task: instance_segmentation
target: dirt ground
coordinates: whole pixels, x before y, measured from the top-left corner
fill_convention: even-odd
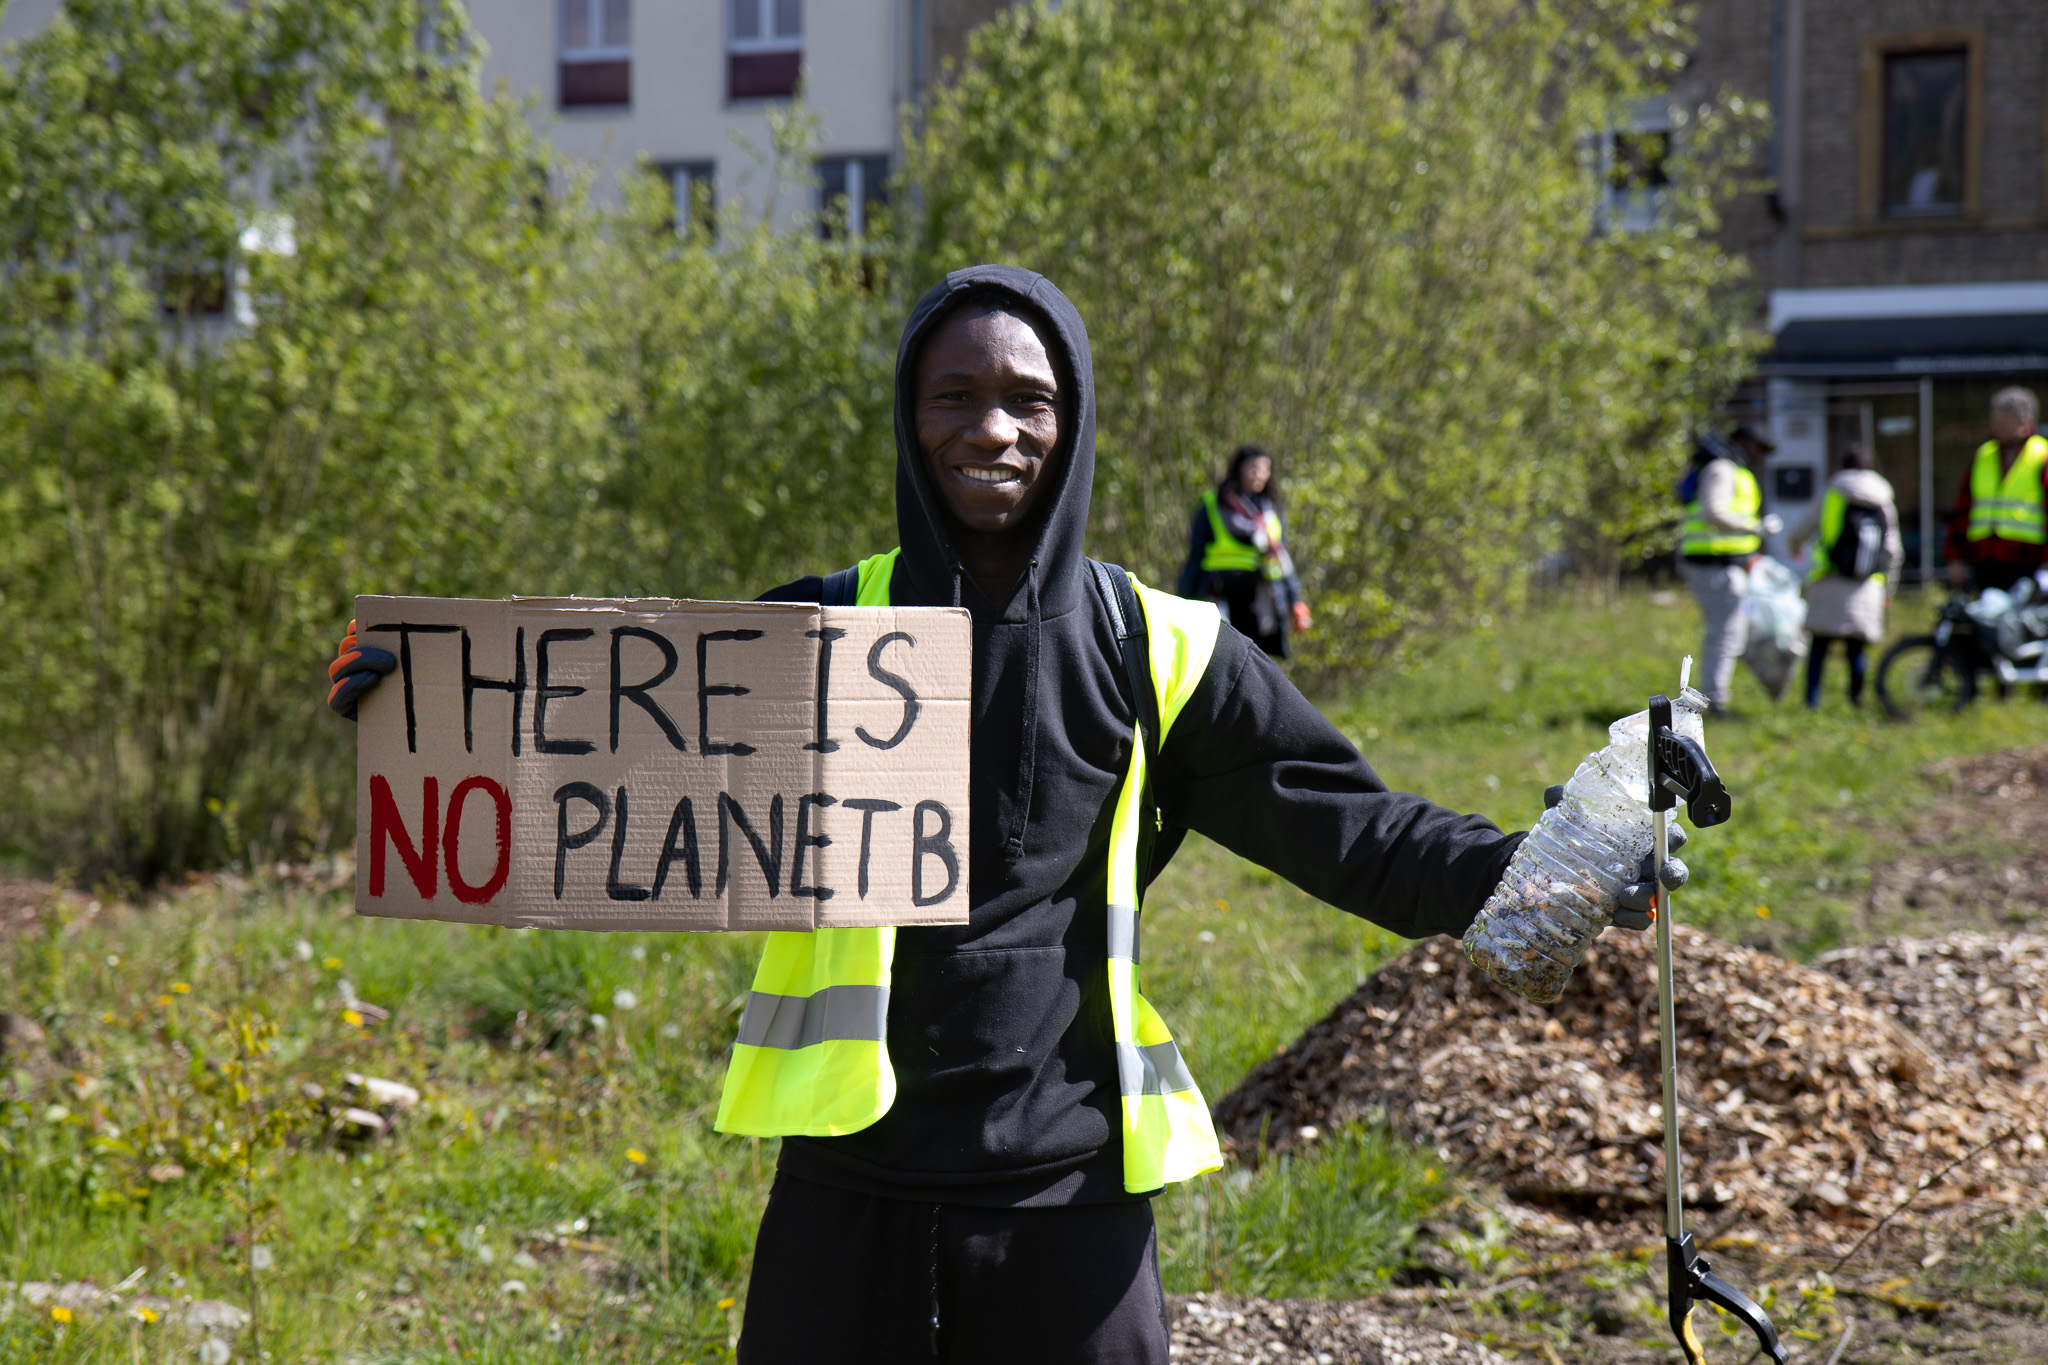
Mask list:
[[[1875,869],[1853,947],[1805,967],[1748,956],[1734,945],[1687,944],[1688,961],[1740,1005],[1745,991],[1800,1033],[1788,1058],[1754,1046],[1772,1031],[1722,1038],[1681,1018],[1681,1067],[1705,1104],[1688,1104],[1689,1185],[1716,1269],[1741,1286],[1768,1285],[1794,1361],[1822,1365],[1934,1360],[1987,1365],[2048,1364],[2048,1296],[1968,1270],[1974,1239],[2022,1210],[2048,1207],[2039,1138],[2048,1103],[2048,990],[2043,990],[2048,874],[2048,747],[1931,765],[1926,775],[1949,790],[1905,830],[1885,832],[1893,854]],[[1285,1149],[1327,1124],[1371,1115],[1410,1128],[1496,1182],[1476,1205],[1422,1230],[1408,1287],[1345,1305],[1269,1304],[1200,1297],[1177,1304],[1176,1359],[1261,1362],[1477,1361],[1479,1344],[1511,1359],[1627,1365],[1677,1359],[1663,1316],[1663,1255],[1653,1208],[1618,1197],[1662,1173],[1654,1138],[1656,1072],[1635,1017],[1586,1022],[1568,999],[1555,1011],[1491,1006],[1460,980],[1462,959],[1424,948],[1398,961],[1217,1105],[1225,1132]],[[1489,1090],[1434,1093],[1412,1065],[1382,1066],[1410,1044],[1449,1051],[1480,1046],[1506,1076]],[[1474,1235],[1485,1206],[1513,1224],[1504,1265],[1489,1283],[1447,1249]],[[1700,1329],[1713,1361],[1750,1361],[1748,1337],[1723,1336],[1703,1308]],[[1414,1348],[1390,1345],[1385,1323],[1419,1329]]]
[[[1950,792],[1905,830],[1902,854],[1877,868],[1862,907],[1862,937],[1873,938],[1932,926],[2010,931],[2041,922],[2048,913],[2048,746],[1936,763],[1924,770],[1931,781],[1948,784]]]

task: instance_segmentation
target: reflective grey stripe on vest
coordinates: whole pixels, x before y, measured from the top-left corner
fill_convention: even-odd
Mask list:
[[[1131,907],[1110,904],[1107,908],[1108,924],[1108,952],[1110,957],[1136,962],[1138,958],[1139,911]]]
[[[1196,1090],[1196,1084],[1174,1041],[1169,1040],[1155,1045],[1141,1046],[1119,1041],[1117,1045],[1120,1091],[1125,1096],[1165,1094]]]
[[[739,1026],[737,1042],[745,1045],[796,1050],[822,1042],[842,1040],[881,1041],[885,1038],[889,991],[881,986],[844,984],[829,986],[810,996],[789,996],[750,991]]]

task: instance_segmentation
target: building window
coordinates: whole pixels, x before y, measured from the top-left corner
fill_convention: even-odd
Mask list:
[[[728,99],[735,100],[790,97],[795,94],[801,74],[802,50],[802,0],[729,0],[728,65]]]
[[[1870,35],[1863,40],[1857,127],[1858,169],[1856,215],[1866,225],[1886,221],[1911,229],[1919,219],[1970,219],[1979,213],[1985,76],[1985,33],[1980,27],[1949,27]]]
[[[851,238],[861,237],[869,230],[874,210],[886,207],[889,158],[885,155],[841,156],[820,158],[817,164],[819,181],[818,202],[820,235],[828,239],[844,235]]]
[[[227,270],[217,267],[165,270],[160,277],[159,301],[162,312],[177,317],[211,317],[226,314],[229,301],[229,279]]]
[[[1968,53],[1963,50],[1890,54],[1884,58],[1883,171],[1884,212],[1889,216],[1958,214],[1963,212],[1968,123]]]
[[[701,235],[708,240],[715,240],[717,233],[717,208],[715,184],[715,163],[710,160],[662,164],[657,169],[669,187],[672,211],[671,222],[678,232]]]
[[[631,96],[631,0],[560,0],[559,107],[628,106]]]
[[[1641,232],[1661,224],[1670,188],[1668,169],[1672,123],[1668,106],[1654,101],[1645,103],[1625,125],[1611,130],[1602,138],[1599,169],[1602,183],[1599,228],[1608,232]]]

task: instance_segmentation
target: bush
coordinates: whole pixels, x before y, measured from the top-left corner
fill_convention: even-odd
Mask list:
[[[458,10],[388,0],[86,0],[12,50],[0,81],[0,209],[10,247],[0,291],[0,553],[8,641],[0,654],[0,744],[14,853],[143,882],[250,853],[287,854],[331,844],[350,824],[344,728],[321,714],[321,665],[357,591],[490,594],[564,587],[575,580],[580,509],[598,484],[590,434],[614,404],[580,343],[575,309],[591,268],[591,221],[568,200],[546,195],[550,166],[521,109],[478,96],[475,54]]]

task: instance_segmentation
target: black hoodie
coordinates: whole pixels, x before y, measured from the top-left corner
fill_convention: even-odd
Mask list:
[[[895,386],[899,555],[890,585],[893,605],[965,605],[974,617],[969,924],[898,931],[887,1038],[899,1090],[891,1110],[869,1128],[844,1137],[786,1139],[780,1168],[799,1177],[889,1197],[998,1207],[1124,1200],[1117,1078],[1106,983],[1106,873],[1111,804],[1129,761],[1134,719],[1108,617],[1087,575],[1082,551],[1094,467],[1095,403],[1088,335],[1074,307],[1047,279],[1015,267],[981,266],[955,272],[921,298],[903,330]],[[1315,895],[1402,935],[1461,934],[1503,873],[1519,837],[1385,787],[1363,758],[1254,646],[1225,624],[1204,678],[1166,739],[1155,785],[1167,827],[1160,862],[1191,828]],[[1008,602],[991,602],[961,566],[915,439],[913,386],[918,349],[965,293],[1011,295],[1025,315],[1053,330],[1048,350],[1062,373],[1062,444],[1028,568]],[[812,576],[767,593],[769,600],[817,601],[823,580]]]

